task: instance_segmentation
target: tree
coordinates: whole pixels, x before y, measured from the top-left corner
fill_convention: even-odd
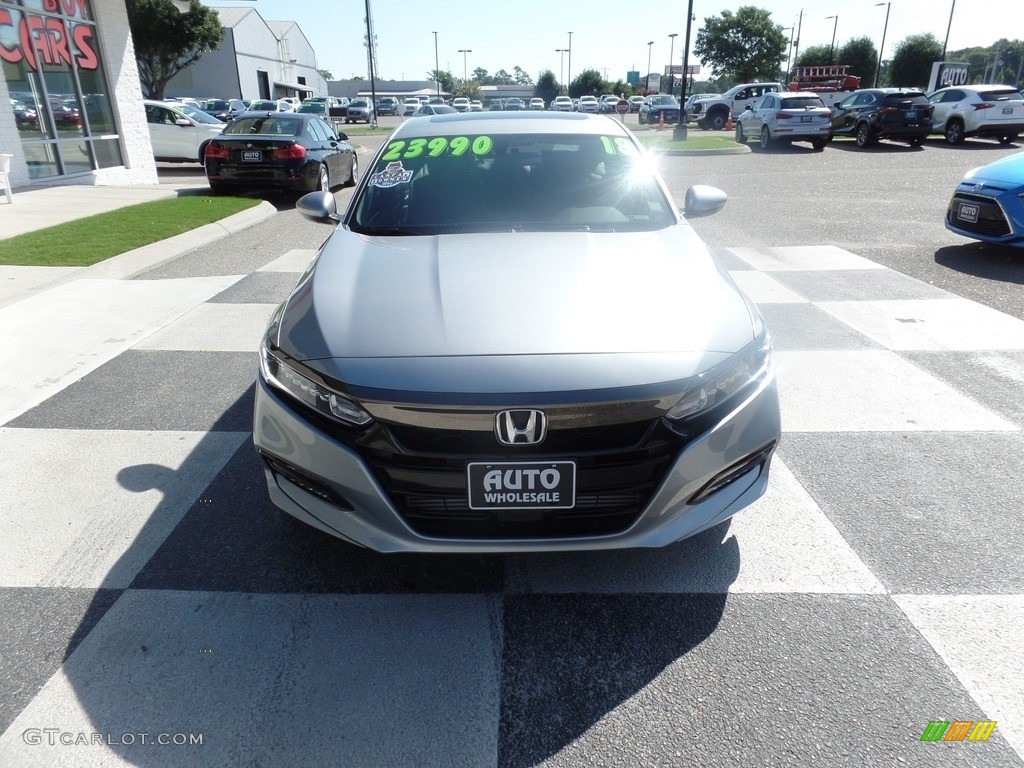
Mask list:
[[[835,59],[838,64],[849,65],[848,73],[861,77],[861,87],[871,87],[874,83],[874,76],[878,61],[878,52],[869,36],[849,39],[840,49]]]
[[[492,84],[497,85],[512,85],[515,81],[513,77],[505,69],[501,69],[496,72],[492,78]]]
[[[533,85],[532,77],[518,66],[514,66],[514,81],[516,85]]]
[[[586,69],[577,76],[569,85],[569,95],[576,98],[586,95],[599,95],[605,92],[605,82],[598,71],[593,69]]]
[[[203,53],[217,48],[223,39],[223,31],[216,11],[200,4],[199,0],[190,0],[189,11],[181,14],[169,0],[126,0],[126,7],[141,83],[149,99],[162,100],[168,81],[181,71],[199,60]]]
[[[447,93],[454,93],[456,88],[455,80],[451,73],[446,71],[431,70],[428,74],[428,79],[439,83],[442,90]]]
[[[693,48],[696,57],[710,64],[713,76],[729,75],[740,82],[746,82],[776,78],[779,74],[779,63],[785,56],[788,40],[783,34],[779,25],[772,22],[770,12],[751,6],[742,6],[735,14],[728,10],[721,11],[721,17],[705,17],[703,27],[697,34]]]
[[[830,46],[826,45],[814,45],[808,47],[801,52],[794,63],[794,68],[797,67],[821,65],[827,65],[829,58]]]
[[[332,72],[326,69],[318,69],[317,71],[324,80],[330,81],[335,79]]]
[[[906,37],[896,45],[889,69],[889,83],[895,87],[927,87],[933,62],[940,61],[942,54],[942,46],[932,33],[925,33]]]
[[[540,76],[536,85],[535,84],[533,95],[543,99],[546,105],[548,103],[561,93],[561,87],[557,82],[552,71],[546,69]]]
[[[487,70],[481,67],[478,67],[472,71],[472,79],[482,85],[487,85],[491,84],[491,78]]]

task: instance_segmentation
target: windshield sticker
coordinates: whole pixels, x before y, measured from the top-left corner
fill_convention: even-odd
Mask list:
[[[412,179],[413,171],[405,169],[400,161],[389,163],[386,168],[372,175],[368,181],[368,186],[374,186],[382,188],[388,188],[396,186],[403,183],[407,183]]]
[[[417,138],[408,141],[398,140],[390,143],[382,159],[389,162],[401,159],[413,159],[425,154],[430,157],[438,157],[442,155],[460,156],[471,150],[474,155],[489,155],[493,145],[492,139],[488,136],[478,136],[473,139],[463,136],[452,137]]]

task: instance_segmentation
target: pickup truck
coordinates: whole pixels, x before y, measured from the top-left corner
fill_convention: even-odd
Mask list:
[[[717,98],[703,101],[703,113],[696,117],[698,127],[707,130],[721,130],[725,129],[730,118],[734,119],[746,109],[747,105],[765,93],[785,91],[784,86],[778,82],[743,83],[733,87]]]

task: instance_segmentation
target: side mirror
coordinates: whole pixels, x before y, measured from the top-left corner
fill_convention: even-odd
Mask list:
[[[346,133],[343,132],[339,132],[336,134],[339,141],[347,141],[349,137]]]
[[[337,213],[337,205],[333,194],[326,191],[318,191],[309,193],[299,198],[296,204],[296,209],[304,215],[317,220],[330,220],[336,221],[341,220]]]
[[[707,216],[714,214],[721,210],[728,200],[727,193],[717,188],[706,185],[693,185],[686,190],[682,214],[689,219]]]
[[[180,117],[175,119],[175,125],[183,127],[192,127],[192,122],[185,118]]]

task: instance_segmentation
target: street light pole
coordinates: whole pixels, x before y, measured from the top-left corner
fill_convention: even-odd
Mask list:
[[[682,83],[680,103],[680,119],[673,132],[673,140],[680,141],[687,139],[687,124],[685,112],[686,96],[690,80],[688,59],[691,28],[691,23],[695,18],[693,14],[693,0],[689,0],[684,45]]]
[[[678,36],[678,33],[669,33],[670,42],[669,73],[671,89],[669,94],[674,96],[674,74],[673,69],[674,47],[674,38]]]
[[[883,5],[887,7],[885,22],[883,29],[883,34],[880,48],[879,50],[878,61],[874,80],[873,87],[877,88],[880,75],[880,69],[887,30],[887,26],[890,10],[891,2],[887,2],[883,3],[875,3],[876,7]]]
[[[464,57],[464,73],[463,88],[466,89],[466,85],[468,82],[467,57],[467,54],[473,51],[470,49],[459,49],[458,52],[463,53]]]
[[[945,60],[947,45],[953,17],[953,13],[955,8],[955,0],[952,0],[949,22],[947,27],[947,31],[943,46],[943,52],[942,50],[941,60],[944,61]]]
[[[565,89],[567,93],[567,86],[562,82],[562,78],[564,74],[564,55],[568,49],[555,49],[555,52],[560,52],[560,76],[559,80],[560,90]]]
[[[435,43],[435,80],[437,88],[437,95],[440,96],[439,66],[438,49],[438,31],[433,31]]]
[[[791,38],[787,54],[787,61],[786,72],[784,80],[784,84],[788,86],[789,80],[790,58],[792,53],[793,41],[793,37],[795,30],[794,26],[780,28],[780,32],[789,31],[791,32]]]
[[[568,49],[568,73],[567,78],[566,93],[569,93],[568,89],[568,85],[571,81],[571,65],[572,43],[572,38],[573,32],[569,30],[568,34],[569,38]]]
[[[651,65],[651,54],[653,43],[655,41],[649,41],[648,44],[649,48],[648,63],[647,72],[645,78],[645,92],[649,92],[649,77]]]
[[[831,66],[834,62],[834,58],[833,55],[837,24],[838,22],[838,15],[834,16],[829,16],[824,18],[829,19],[834,19],[834,28],[833,32],[832,41],[830,45],[830,54],[829,63]]]

